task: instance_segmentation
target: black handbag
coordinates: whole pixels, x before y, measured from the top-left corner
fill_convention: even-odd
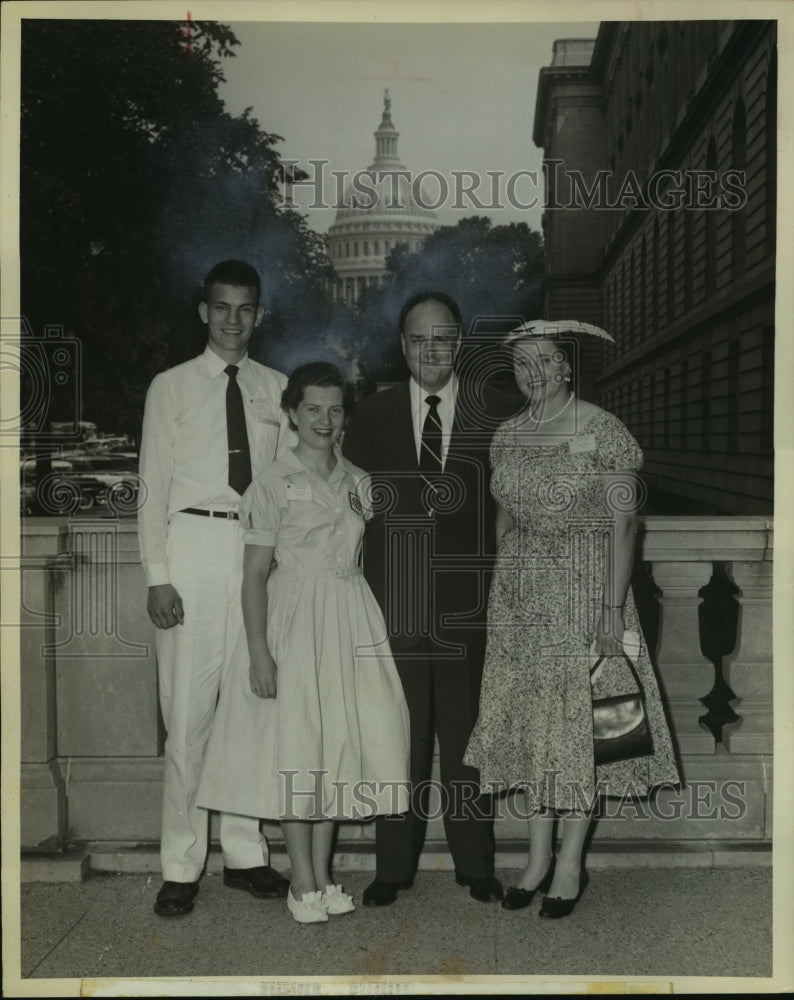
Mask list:
[[[653,753],[653,744],[647,717],[644,690],[635,667],[628,655],[622,653],[637,683],[638,691],[626,694],[592,700],[594,757],[596,765],[647,756]],[[590,670],[591,678],[605,657],[600,656]]]

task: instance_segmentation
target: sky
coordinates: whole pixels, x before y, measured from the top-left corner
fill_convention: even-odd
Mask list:
[[[295,160],[322,184],[322,200],[334,204],[337,187],[331,170],[362,171],[373,161],[375,150],[374,132],[381,120],[385,88],[390,92],[392,122],[399,132],[399,159],[414,175],[431,169],[445,175],[442,182],[429,175],[423,186],[427,201],[440,201],[438,220],[449,226],[472,214],[490,215],[495,224],[525,221],[534,229],[541,230],[541,208],[512,208],[507,197],[507,180],[521,170],[538,171],[538,185],[524,175],[514,180],[516,198],[525,204],[542,199],[541,152],[531,140],[539,69],[551,63],[553,42],[559,38],[595,38],[598,22],[471,24],[259,23],[228,21],[239,42],[235,57],[222,63],[226,81],[218,90],[230,113],[238,114],[249,106],[264,130],[284,137],[276,148],[283,158]],[[464,195],[461,208],[453,208],[456,183],[452,171],[476,171],[475,192],[487,206],[493,201],[488,171],[500,171],[497,200],[506,207],[478,211]],[[315,188],[295,188],[294,198],[313,230],[325,232],[334,220],[335,209],[310,208]],[[309,160],[327,160],[326,167],[310,167]]]

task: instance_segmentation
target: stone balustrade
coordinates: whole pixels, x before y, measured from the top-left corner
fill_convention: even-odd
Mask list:
[[[71,520],[27,519],[23,524],[19,567],[5,561],[4,570],[20,572],[19,650],[22,724],[21,771],[21,842],[23,849],[48,849],[83,843],[115,845],[154,844],[159,840],[163,731],[157,704],[157,672],[152,629],[145,611],[145,586],[134,519],[79,517]],[[771,844],[772,706],[772,521],[763,517],[704,517],[648,516],[640,519],[639,551],[661,593],[656,661],[686,784],[683,790],[663,789],[638,823],[623,821],[638,814],[623,803],[622,813],[598,822],[594,839],[601,844],[645,841],[684,851],[693,842],[717,843],[756,850]],[[715,666],[701,651],[698,592],[708,583],[718,563],[738,588],[739,617],[735,648],[723,662],[724,676],[736,696],[733,706],[739,718],[724,727],[721,743],[700,721],[705,712],[702,701],[714,684]],[[495,828],[500,851],[526,838],[519,808],[502,808]],[[351,852],[373,837],[373,824],[344,824],[339,839]],[[444,844],[440,820],[429,825],[427,849]],[[278,825],[267,824],[268,835],[279,838]]]

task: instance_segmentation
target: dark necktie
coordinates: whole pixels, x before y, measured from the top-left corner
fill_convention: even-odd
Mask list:
[[[420,450],[420,472],[438,473],[442,471],[442,427],[437,408],[441,398],[436,395],[429,395],[424,401],[430,406],[424,422]]]
[[[252,479],[251,468],[250,449],[246,425],[244,407],[240,388],[237,382],[238,366],[229,364],[225,369],[228,379],[226,395],[226,406],[228,457],[228,484],[242,496]]]

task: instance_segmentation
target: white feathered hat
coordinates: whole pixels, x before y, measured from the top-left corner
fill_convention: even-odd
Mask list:
[[[509,346],[521,340],[531,338],[546,338],[553,339],[558,336],[566,334],[585,334],[593,336],[615,343],[614,337],[606,331],[595,325],[574,320],[548,320],[536,319],[525,323],[509,332],[503,343]]]

